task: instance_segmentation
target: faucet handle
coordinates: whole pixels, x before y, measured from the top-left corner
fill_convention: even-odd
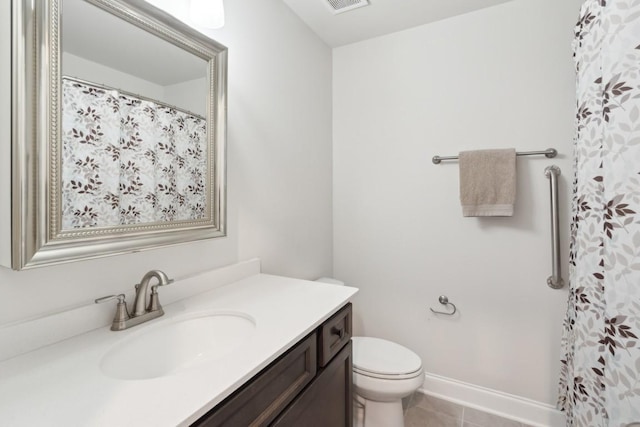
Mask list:
[[[121,294],[117,295],[111,295],[99,298],[94,301],[96,303],[102,303],[117,299],[119,304],[125,302],[125,294]]]
[[[163,284],[161,283],[151,286],[151,293],[149,305],[147,309],[149,311],[159,311],[163,309],[159,302],[158,291],[158,286],[165,286],[170,284],[174,282],[174,279],[168,279],[167,283]]]
[[[95,300],[95,303],[102,303],[117,299],[118,303],[116,309],[116,313],[112,322],[111,330],[116,331],[122,330],[126,328],[125,323],[130,317],[127,308],[125,300],[125,294],[120,294],[116,295],[111,295],[99,298]]]

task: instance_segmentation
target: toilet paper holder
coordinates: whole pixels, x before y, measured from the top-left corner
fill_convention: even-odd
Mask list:
[[[447,306],[445,307],[451,306],[454,310],[450,312],[438,311],[431,308],[430,309],[433,313],[438,314],[448,315],[450,316],[455,314],[458,308],[454,305],[456,304],[451,303],[446,295],[440,295],[438,301],[439,299],[440,304]]]

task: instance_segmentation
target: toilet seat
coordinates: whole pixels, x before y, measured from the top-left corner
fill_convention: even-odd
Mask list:
[[[354,366],[353,371],[356,375],[357,374],[376,379],[392,380],[396,380],[411,379],[419,376],[423,373],[421,368],[411,373],[405,374],[386,374],[374,373],[359,369]]]
[[[420,357],[410,350],[396,343],[379,338],[365,337],[353,337],[353,371],[363,376],[388,380],[399,380],[413,378],[422,375],[422,365]]]

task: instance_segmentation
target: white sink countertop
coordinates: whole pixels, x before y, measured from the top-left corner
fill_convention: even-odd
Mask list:
[[[51,425],[80,426],[186,426],[199,418],[336,312],[358,291],[354,288],[261,274],[257,274],[236,282],[164,306],[165,316],[121,332],[110,331],[108,326],[0,362],[0,424],[14,426],[40,426]],[[211,362],[205,362],[163,377],[138,380],[123,380],[110,378],[101,371],[100,364],[103,357],[122,340],[128,340],[178,318],[195,313],[235,313],[247,313],[255,323],[255,331],[233,351]],[[204,280],[197,277],[188,280]],[[171,286],[180,286],[180,281]]]

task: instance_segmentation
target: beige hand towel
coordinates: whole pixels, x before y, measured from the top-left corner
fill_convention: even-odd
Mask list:
[[[516,154],[515,149],[493,149],[489,150],[467,151],[459,152],[460,190],[460,197],[464,217],[494,216],[512,216],[513,212],[516,193]]]

